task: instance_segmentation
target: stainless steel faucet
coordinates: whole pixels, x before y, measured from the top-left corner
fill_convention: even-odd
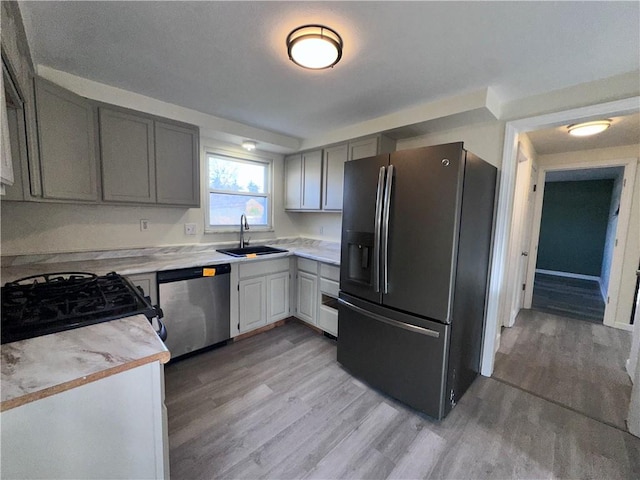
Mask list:
[[[240,242],[239,247],[244,249],[245,245],[244,234],[245,230],[249,230],[249,226],[245,214],[242,214],[240,218]]]

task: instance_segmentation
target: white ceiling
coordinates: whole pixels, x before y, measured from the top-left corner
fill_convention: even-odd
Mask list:
[[[624,174],[624,167],[601,167],[599,168],[589,168],[574,170],[566,170],[548,171],[545,176],[545,182],[578,181],[584,181],[610,179],[615,179]]]
[[[299,138],[309,138],[421,104],[492,86],[500,101],[508,101],[640,69],[639,2],[245,2],[19,2],[35,63],[192,109],[259,128]],[[323,23],[337,30],[344,37],[344,57],[335,68],[324,71],[308,71],[295,66],[286,56],[285,38],[292,29],[305,23]]]
[[[530,140],[535,150],[538,155],[552,154],[628,145],[640,144],[640,114],[636,113],[625,117],[613,117],[611,125],[608,129],[599,134],[587,137],[576,137],[568,135],[567,126],[563,126],[530,132],[526,134]]]

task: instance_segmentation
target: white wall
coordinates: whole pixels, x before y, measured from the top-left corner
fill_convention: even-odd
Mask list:
[[[433,145],[462,141],[464,142],[464,147],[499,169],[501,165],[505,126],[504,122],[498,121],[491,121],[491,122],[475,124],[444,131],[436,132],[407,139],[398,140],[396,150],[402,150]]]
[[[28,202],[1,202],[2,255],[9,255],[114,249],[234,241],[238,239],[238,233],[204,234],[205,210],[205,197],[203,192],[200,208],[174,208],[60,204]],[[253,241],[278,237],[298,236],[298,230],[291,217],[283,211],[283,157],[278,154],[259,152],[255,154],[273,159],[273,188],[274,232],[250,231],[248,235]],[[223,148],[227,150],[242,152],[240,147],[202,137],[201,142],[201,154],[206,146]],[[184,223],[196,223],[198,235],[190,236],[184,235]],[[206,172],[203,153],[201,155],[201,181],[203,185],[206,180]],[[149,219],[149,230],[140,231],[140,219]]]
[[[610,302],[617,302],[617,306],[615,322],[619,324],[629,324],[633,301],[636,278],[635,274],[640,256],[640,168],[636,172],[635,186],[632,198],[631,216],[626,241],[622,271],[622,279],[617,299],[611,298]],[[538,162],[540,167],[555,165],[586,163],[601,160],[612,160],[634,158],[640,157],[640,145],[630,145],[620,147],[571,152],[560,154],[538,156]]]
[[[341,238],[341,225],[342,217],[341,213],[307,212],[292,212],[287,214],[294,223],[299,235],[303,237],[330,241],[339,242]]]

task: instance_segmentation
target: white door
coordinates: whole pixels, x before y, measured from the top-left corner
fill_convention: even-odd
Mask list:
[[[535,196],[537,192],[537,187],[536,183],[538,171],[536,163],[532,163],[530,171],[529,187],[525,211],[524,223],[522,231],[520,250],[521,251],[518,269],[518,277],[519,279],[518,286],[522,285],[522,288],[518,288],[514,299],[514,303],[516,307],[516,315],[520,309],[524,308],[525,288],[528,272],[528,264],[529,248],[531,241],[531,237],[533,217],[535,201]]]

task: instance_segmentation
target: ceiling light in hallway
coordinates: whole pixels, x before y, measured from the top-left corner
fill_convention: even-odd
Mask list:
[[[602,132],[608,128],[611,124],[611,120],[601,120],[599,121],[594,121],[571,125],[567,127],[568,129],[568,133],[573,136],[580,136],[578,137],[594,135]]]

